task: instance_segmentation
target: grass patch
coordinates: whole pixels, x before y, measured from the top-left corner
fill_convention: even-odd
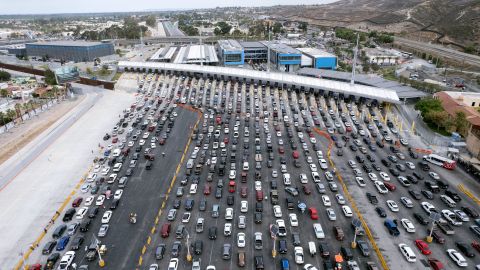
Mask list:
[[[112,79],[112,81],[118,81],[118,80],[123,73],[121,72],[117,72]]]

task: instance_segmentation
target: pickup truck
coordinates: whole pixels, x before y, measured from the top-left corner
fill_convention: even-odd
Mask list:
[[[386,226],[389,231],[389,233],[393,236],[399,236],[400,232],[398,229],[397,225],[393,220],[389,219],[385,219],[384,225]]]
[[[456,233],[455,232],[452,226],[451,227],[448,223],[444,222],[438,222],[437,224],[438,228],[440,228],[444,233],[448,235],[452,235]]]

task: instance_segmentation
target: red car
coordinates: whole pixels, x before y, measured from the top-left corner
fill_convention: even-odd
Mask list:
[[[204,195],[209,195],[211,192],[211,186],[207,184],[205,184],[204,189]]]
[[[314,137],[314,135],[311,131],[309,134],[308,132],[309,137],[312,137],[310,138]]]
[[[79,207],[83,200],[83,198],[81,197],[79,197],[75,199],[72,203],[72,207]]]
[[[264,196],[263,191],[259,190],[257,190],[256,193],[256,200],[259,202],[263,200]]]
[[[42,268],[41,264],[32,264],[34,265],[29,265],[28,268],[30,270],[41,270]],[[25,269],[27,269],[26,267]]]
[[[229,181],[229,191],[230,193],[234,193],[235,191],[235,182],[233,181]]]
[[[433,270],[439,270],[444,269],[444,267],[442,263],[437,259],[433,258],[429,258],[428,261]]]
[[[473,241],[471,245],[471,246],[479,252],[480,252],[480,243],[476,242],[478,241]]]
[[[278,149],[278,150],[280,154],[284,154],[285,151],[283,147],[281,145]]]
[[[428,244],[422,240],[418,239],[416,241],[415,239],[415,244],[422,253],[422,254],[426,255],[430,255],[431,254],[431,250],[429,248]]]
[[[351,132],[352,131],[352,127],[348,126],[347,125],[346,130],[347,132]]]
[[[112,139],[112,143],[117,143],[118,142],[118,138],[116,137]]]
[[[310,215],[312,220],[317,220],[318,218],[318,214],[317,210],[313,207],[310,207],[309,210]]]
[[[306,195],[310,195],[311,193],[310,187],[309,189],[308,186],[304,185],[303,185],[303,191]]]
[[[394,191],[396,190],[396,186],[394,184],[387,182],[383,182],[386,188],[390,191]]]
[[[162,137],[159,141],[160,146],[161,145],[164,145],[165,143],[165,139],[163,138]]]
[[[166,223],[162,225],[161,230],[161,235],[163,238],[167,238],[169,236],[171,225],[170,223]]]
[[[224,138],[224,143],[227,144],[229,143],[229,138],[227,137]]]
[[[242,198],[246,198],[247,196],[247,187],[244,186],[242,187],[241,188],[240,194]]]
[[[294,151],[293,150],[292,155],[294,159],[298,159],[299,157],[298,151]]]

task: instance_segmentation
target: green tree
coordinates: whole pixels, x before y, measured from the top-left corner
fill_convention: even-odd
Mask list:
[[[429,122],[437,127],[437,129],[444,128],[445,119],[446,120],[447,120],[449,116],[447,112],[443,111],[429,111],[425,116],[424,118],[426,122]]]
[[[235,29],[232,33],[233,36],[236,37],[242,36],[243,34],[239,29]]]
[[[1,70],[0,71],[0,81],[7,81],[11,79],[11,74],[5,71]]]
[[[0,91],[0,95],[1,97],[6,98],[8,96],[8,92],[7,89],[1,89]]]
[[[301,31],[306,32],[307,32],[308,27],[308,23],[306,22],[300,22],[298,27]]]
[[[476,53],[476,49],[475,46],[471,45],[470,45],[466,47],[465,47],[464,51],[465,53],[474,54]]]
[[[276,34],[285,32],[283,28],[283,25],[281,23],[277,22],[275,22],[275,24],[273,26],[272,30],[274,34]]]
[[[460,134],[464,135],[467,133],[468,123],[468,122],[466,118],[466,114],[463,112],[461,111],[457,111],[454,118],[454,126],[455,124],[456,129]]]
[[[422,99],[416,103],[414,107],[415,109],[420,111],[424,118],[426,114],[431,111],[443,111],[442,103],[439,99],[435,99],[430,97]]]
[[[368,62],[365,62],[362,67],[363,72],[368,73],[370,70],[370,66]]]
[[[219,35],[225,35],[229,34],[232,27],[232,26],[227,23],[228,22],[222,21],[220,22],[218,22],[215,29],[214,30],[214,34],[218,36]]]
[[[57,84],[54,72],[52,70],[48,69],[45,72],[45,83],[47,83],[49,85],[55,85]]]
[[[147,25],[153,28],[157,26],[156,16],[154,15],[149,15],[146,19],[146,25]]]

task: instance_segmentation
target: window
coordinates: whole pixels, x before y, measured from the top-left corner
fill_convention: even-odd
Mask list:
[[[241,62],[241,54],[225,54],[225,62]]]

